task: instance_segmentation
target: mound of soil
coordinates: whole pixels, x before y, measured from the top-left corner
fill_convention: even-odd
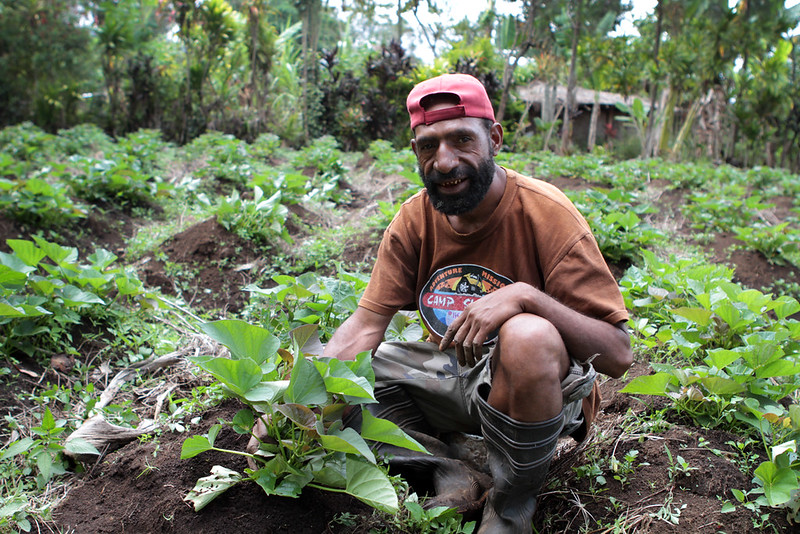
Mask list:
[[[54,521],[61,531],[103,534],[172,532],[182,533],[227,534],[231,532],[247,532],[313,534],[336,532],[327,526],[336,514],[343,511],[366,513],[367,506],[347,495],[307,489],[298,499],[268,496],[254,483],[236,485],[199,512],[183,499],[199,478],[209,476],[212,465],[220,465],[244,473],[246,461],[239,456],[211,451],[191,459],[180,460],[182,442],[191,434],[166,433],[146,443],[134,442],[113,453],[79,480],[54,512]],[[204,420],[192,429],[191,433],[203,433],[221,417],[229,421],[241,407],[236,401],[228,401],[202,415]],[[243,451],[248,439],[223,428],[216,443],[218,447]]]
[[[240,290],[253,281],[253,273],[257,273],[263,261],[253,250],[252,244],[225,229],[213,217],[196,224],[177,234],[162,244],[158,253],[149,253],[139,264],[144,283],[149,287],[157,288],[167,295],[179,296],[191,307],[204,310],[219,310],[222,314],[239,311],[250,296]]]

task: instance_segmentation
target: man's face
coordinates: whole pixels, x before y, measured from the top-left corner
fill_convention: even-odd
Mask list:
[[[434,208],[447,215],[460,215],[475,209],[485,197],[494,179],[495,171],[491,137],[481,119],[463,118],[438,122],[427,126],[421,125],[416,128],[416,138],[411,142],[418,159],[419,173],[425,185]]]
[[[467,164],[462,164],[454,168],[449,172],[444,174],[434,169],[426,173],[423,168],[422,164],[419,164],[419,172],[434,208],[446,215],[458,215],[469,212],[477,207],[486,195],[493,181],[495,168],[493,158],[489,157],[479,161],[477,168],[471,166]],[[454,188],[450,184],[459,185],[459,180],[466,180],[469,184],[459,192],[449,193],[448,189]]]

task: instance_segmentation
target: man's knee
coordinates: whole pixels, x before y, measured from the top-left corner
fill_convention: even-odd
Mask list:
[[[493,363],[497,372],[507,371],[513,376],[526,381],[549,380],[559,380],[566,375],[569,365],[569,358],[561,336],[553,324],[541,317],[531,314],[520,314],[509,319],[500,329],[498,340],[499,357]]]

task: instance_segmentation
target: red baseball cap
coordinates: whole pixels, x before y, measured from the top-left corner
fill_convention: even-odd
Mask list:
[[[466,74],[445,74],[421,82],[412,89],[407,98],[407,108],[409,113],[411,130],[421,124],[429,125],[439,121],[462,117],[473,117],[489,119],[494,121],[495,117],[491,102],[482,83],[474,77]],[[430,111],[425,111],[426,97],[439,94],[454,95],[459,103],[451,107]]]

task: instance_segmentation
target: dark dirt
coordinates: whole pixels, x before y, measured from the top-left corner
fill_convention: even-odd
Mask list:
[[[164,294],[182,297],[188,306],[199,309],[220,311],[222,315],[239,311],[250,296],[240,289],[253,282],[253,273],[257,272],[261,263],[251,244],[222,227],[214,217],[196,224],[170,238],[159,247],[159,254],[148,254],[140,263],[143,280],[147,286],[160,289]]]
[[[604,401],[590,440],[580,446],[566,440],[551,470],[552,482],[543,492],[534,522],[540,532],[612,532],[603,528],[623,519],[630,532],[668,533],[753,532],[752,517],[738,507],[735,513],[722,514],[720,498],[733,501],[732,488],[751,488],[749,477],[739,472],[733,434],[691,427],[674,420],[669,429],[656,429],[645,435],[630,434],[620,424],[629,409],[645,417],[666,406],[656,400],[650,407],[619,391],[624,382],[606,379],[601,385]],[[342,511],[369,517],[372,512],[363,503],[345,495],[308,490],[299,499],[267,497],[255,483],[239,484],[197,514],[183,499],[199,477],[207,476],[216,463],[242,472],[244,464],[238,457],[208,452],[190,460],[179,460],[181,444],[188,434],[164,432],[152,440],[131,443],[69,480],[66,495],[54,513],[51,531],[83,533],[219,533],[250,531],[270,533],[318,534],[366,532],[365,527],[347,527],[331,522]],[[159,255],[151,254],[137,263],[146,286],[182,296],[189,304],[203,310],[217,310],[222,314],[240,309],[248,297],[239,289],[250,282],[268,258],[260,257],[253,248],[212,220],[201,221],[162,244]],[[720,236],[709,246],[715,260],[735,266],[737,280],[756,288],[768,287],[777,279],[794,276],[757,253],[731,249],[732,237]],[[89,221],[75,239],[83,258],[91,246],[104,246],[122,257],[125,239],[131,236],[138,222],[123,214],[105,214]],[[613,479],[606,463],[607,484],[599,485],[593,476],[577,477],[574,467],[613,457],[621,461],[630,450],[636,450],[635,468],[620,480]],[[379,242],[374,232],[364,232],[344,251],[353,262],[370,262]],[[239,407],[231,400],[204,414],[201,423],[192,427],[190,434],[202,433],[220,417],[230,418]],[[0,389],[0,399],[11,400],[19,389],[40,381],[34,376],[55,371],[38,369],[30,379],[20,371],[12,391],[7,384]],[[659,217],[674,218],[681,201],[679,193],[661,191],[665,208]],[[0,231],[4,237],[27,237],[30,231],[0,216]],[[223,429],[217,444],[234,449],[244,449],[245,443],[241,437]],[[377,192],[361,192],[353,217],[363,216]],[[302,232],[302,221],[310,221],[318,215],[296,208],[293,232]],[[584,189],[592,184],[567,178],[557,184],[564,188]],[[693,469],[685,474],[671,467],[679,454]],[[783,532],[792,529],[778,511],[769,518]],[[637,362],[627,379],[650,370],[646,362]],[[377,181],[375,186],[391,192],[391,180]],[[618,277],[623,268],[611,266]]]
[[[192,459],[180,460],[181,443],[189,434],[166,433],[147,443],[133,442],[112,454],[98,466],[78,480],[54,515],[55,522],[63,531],[79,533],[109,534],[130,533],[135,534],[169,532],[217,534],[252,531],[273,534],[283,533],[314,534],[341,532],[327,527],[335,514],[346,510],[355,513],[368,513],[368,507],[349,496],[308,489],[298,499],[268,496],[254,483],[236,485],[198,513],[183,498],[200,477],[209,476],[212,465],[220,465],[242,472],[247,465],[242,457],[211,451]],[[204,432],[221,417],[230,420],[242,406],[233,401],[227,401],[203,415],[202,423],[192,428],[192,434]],[[216,445],[223,448],[243,450],[248,440],[228,429],[222,429]]]

